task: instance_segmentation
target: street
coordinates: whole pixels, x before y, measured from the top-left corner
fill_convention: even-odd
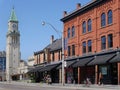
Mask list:
[[[2,83],[0,84],[0,90],[75,90],[75,89],[70,89],[70,88],[59,88],[59,87],[40,87],[40,86],[25,86],[25,85],[3,84]],[[78,90],[76,89],[76,90]],[[80,90],[80,89],[79,90]]]

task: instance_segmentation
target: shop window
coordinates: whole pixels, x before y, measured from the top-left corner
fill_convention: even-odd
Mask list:
[[[82,30],[83,35],[85,32],[86,34],[86,22],[84,21],[82,25],[83,32]]]
[[[108,48],[112,48],[113,46],[113,36],[114,35],[110,34],[108,36]]]
[[[107,76],[108,74],[108,67],[106,66],[100,66],[100,68],[99,73],[100,71],[103,76]]]
[[[68,38],[70,38],[70,28],[68,28]]]
[[[76,36],[75,35],[75,28],[76,27],[72,26],[72,37]]]
[[[101,18],[101,27],[107,26],[106,25],[106,17],[105,13],[102,13]]]
[[[112,24],[113,17],[112,14],[112,10],[109,10],[108,13],[108,24]]]
[[[90,18],[88,21],[88,31],[89,33],[92,29],[92,22]]]
[[[92,52],[92,41],[90,40],[88,40],[88,52]]]
[[[83,53],[86,53],[86,42],[83,42],[82,45],[82,49]]]
[[[102,50],[106,49],[106,38],[107,37],[103,36],[101,38],[101,48]]]
[[[72,45],[72,54],[74,57],[75,53],[75,45]]]

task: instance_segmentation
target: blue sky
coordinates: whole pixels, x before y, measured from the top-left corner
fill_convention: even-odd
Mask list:
[[[19,30],[21,35],[20,38],[21,39],[20,41],[21,47],[20,45],[21,51],[21,59],[27,60],[29,56],[33,55],[34,52],[41,50],[50,43],[50,38],[53,34],[55,39],[59,38],[59,35],[48,25],[42,26],[42,21],[45,21],[52,24],[56,29],[62,31],[63,27],[63,23],[59,20],[63,17],[63,11],[71,12],[72,11],[76,9],[76,5],[77,3],[81,3],[83,5],[89,2],[91,0],[0,0],[0,51],[6,50],[6,35],[8,28],[8,22],[12,8],[14,5],[16,15],[18,19],[19,23]]]

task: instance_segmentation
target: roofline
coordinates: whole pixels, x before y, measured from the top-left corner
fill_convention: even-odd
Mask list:
[[[59,19],[63,22],[64,22],[70,19],[75,16],[77,16],[77,15],[82,13],[87,10],[93,8],[93,6],[94,6],[103,1],[105,0],[92,0],[91,2],[83,6],[79,9],[74,11],[71,13],[70,13],[61,19]]]

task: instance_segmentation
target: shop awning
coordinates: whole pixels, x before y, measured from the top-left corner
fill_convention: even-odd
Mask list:
[[[73,60],[71,61],[67,61],[67,66],[65,67],[70,67],[71,66],[75,63],[76,63],[77,60]]]
[[[52,71],[50,70],[55,69],[61,64],[59,63],[55,64],[52,64],[44,66],[43,68],[39,70],[39,72],[48,71]]]
[[[28,73],[33,73],[38,71],[44,67],[42,66],[37,66],[39,67],[35,67],[27,72]]]
[[[114,58],[109,61],[111,63],[113,63],[120,62],[120,52],[118,52]]]
[[[73,67],[77,67],[82,66],[80,67],[85,66],[88,64],[88,63],[94,59],[94,57],[86,57],[88,58],[84,57],[86,58],[80,58],[76,63],[71,66]]]
[[[64,61],[66,62],[66,67],[64,68],[67,68],[73,65],[77,60],[75,59],[73,60],[68,60]],[[62,68],[62,64],[59,64],[61,65],[57,67],[57,69],[61,69]]]
[[[87,64],[90,65],[95,65],[104,64],[108,62],[110,60],[115,56],[115,53],[109,53],[105,54],[106,53],[98,55],[97,55],[95,59],[89,63]]]

